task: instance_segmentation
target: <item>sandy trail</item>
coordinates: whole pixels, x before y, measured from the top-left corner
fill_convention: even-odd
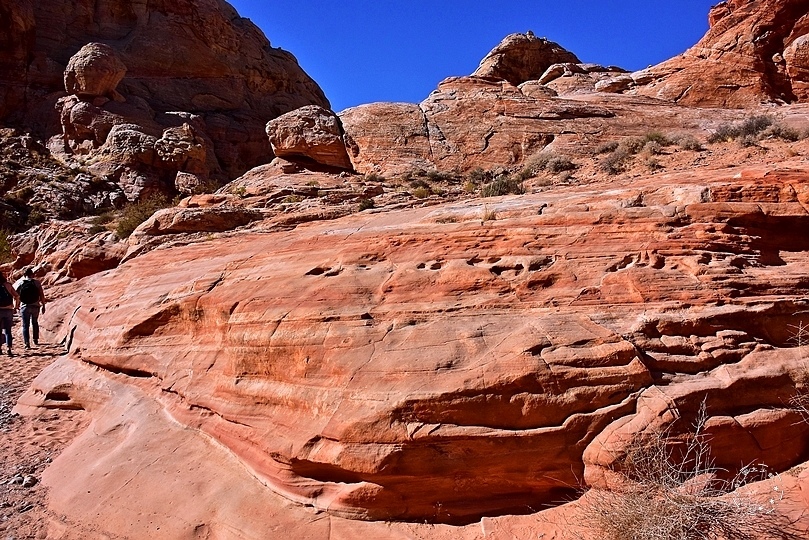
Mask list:
[[[11,412],[19,398],[38,374],[65,350],[58,344],[41,341],[39,346],[26,351],[23,346],[20,318],[15,317],[13,333],[14,339],[13,350],[16,356],[10,357],[6,355],[4,345],[0,357],[0,538],[7,540],[48,538],[47,530],[50,517],[47,508],[47,489],[40,484],[42,473],[47,466],[86,425],[86,419],[83,411],[49,410],[35,417],[22,417]]]

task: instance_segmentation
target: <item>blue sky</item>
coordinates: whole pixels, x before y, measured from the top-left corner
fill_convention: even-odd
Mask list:
[[[679,54],[698,41],[708,28],[707,17],[709,8],[719,0],[491,0],[487,1],[423,0],[379,0],[375,2],[308,0],[273,2],[265,0],[229,0],[242,16],[249,18],[264,31],[272,45],[292,52],[306,72],[323,88],[335,111],[359,104],[381,101],[421,102],[445,77],[469,74],[475,70],[480,60],[508,34],[532,30],[537,36],[546,37],[576,54],[582,61],[616,65],[632,70],[643,68]]]

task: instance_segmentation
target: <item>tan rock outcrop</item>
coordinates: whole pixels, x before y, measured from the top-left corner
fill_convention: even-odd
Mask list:
[[[105,97],[112,98],[118,96],[115,89],[126,74],[126,67],[117,56],[112,47],[101,43],[89,43],[81,48],[77,53],[70,58],[64,74],[64,85],[67,92],[84,99],[91,99],[95,97]]]
[[[524,34],[512,34],[508,36],[489,53],[471,76],[504,80],[516,86],[526,81],[540,79],[547,69],[554,64],[572,63],[576,64],[580,62],[574,54],[566,50],[559,45],[544,38],[538,38],[533,33],[529,32]]]
[[[352,168],[343,138],[343,130],[337,115],[321,107],[313,105],[300,108],[285,114],[267,123],[266,130],[275,155],[290,161],[301,161],[305,164],[333,168],[350,170]]]

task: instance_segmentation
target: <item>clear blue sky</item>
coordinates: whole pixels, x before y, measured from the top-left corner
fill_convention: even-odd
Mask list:
[[[336,112],[354,105],[379,101],[421,102],[445,77],[473,73],[482,58],[509,33],[530,31],[556,42],[577,55],[582,61],[616,65],[632,70],[643,68],[679,54],[698,41],[708,28],[707,17],[709,8],[719,0],[492,0],[485,1],[427,0],[382,0],[363,2],[356,0],[297,0],[293,1],[229,0],[242,16],[249,18],[263,30],[273,46],[293,52],[303,68],[323,89]]]

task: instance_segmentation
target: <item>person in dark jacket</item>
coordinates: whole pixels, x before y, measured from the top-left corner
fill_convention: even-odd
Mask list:
[[[20,298],[17,292],[6,279],[4,274],[0,271],[0,329],[5,336],[5,343],[7,347],[7,354],[13,357],[12,346],[12,335],[11,331],[14,311],[19,307]]]
[[[46,300],[42,286],[34,277],[33,269],[27,268],[24,274],[24,278],[16,284],[16,291],[19,296],[19,301],[21,305],[20,312],[22,320],[23,337],[25,348],[30,349],[31,339],[31,329],[33,332],[33,341],[35,346],[39,344],[39,332],[38,317],[40,313],[44,313]]]

